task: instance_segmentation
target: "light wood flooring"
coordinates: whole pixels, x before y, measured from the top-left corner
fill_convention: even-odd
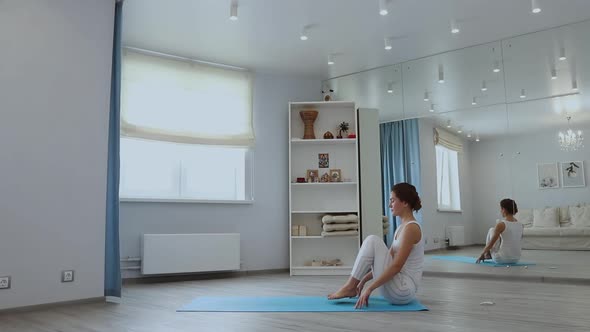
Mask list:
[[[446,278],[425,277],[418,297],[431,310],[427,312],[359,313],[176,313],[176,309],[198,296],[237,295],[251,296],[278,295],[323,295],[335,289],[346,277],[289,277],[285,272],[280,274],[249,276],[233,278],[149,284],[135,284],[124,286],[123,304],[92,303],[88,304],[59,306],[28,312],[10,312],[0,313],[0,332],[55,331],[156,331],[160,332],[201,331],[327,331],[477,331],[513,331],[589,331],[590,286]],[[480,306],[481,301],[494,301],[495,306]]]

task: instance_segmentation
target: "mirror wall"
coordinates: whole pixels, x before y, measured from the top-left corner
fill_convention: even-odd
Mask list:
[[[584,89],[590,86],[590,21],[588,21],[427,57],[327,80],[323,83],[334,90],[335,100],[353,100],[359,108],[378,108],[382,124],[413,119],[419,123],[421,192],[424,209],[422,213],[428,249],[443,248],[445,239],[458,230],[462,232],[463,240],[455,234],[456,244],[484,244],[487,231],[500,218],[499,201],[503,198],[514,198],[521,211],[519,218],[528,225],[525,231],[525,249],[590,249],[590,231],[579,228],[590,226],[590,207],[585,210],[579,205],[590,204],[589,164],[590,152],[589,147],[575,146],[573,136],[566,131],[590,133],[590,99]],[[450,212],[439,204],[437,176],[437,155],[435,142],[435,128],[443,136],[460,143],[458,156],[460,207]],[[560,142],[559,132],[564,133],[563,140],[571,143]]]

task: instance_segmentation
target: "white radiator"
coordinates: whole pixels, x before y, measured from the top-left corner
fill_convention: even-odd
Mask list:
[[[205,272],[240,270],[240,234],[229,233],[225,234],[203,234],[144,234],[142,244],[142,274],[159,274]]]
[[[447,226],[447,231],[449,239],[449,245],[452,246],[461,246],[465,245],[465,235],[464,226]]]

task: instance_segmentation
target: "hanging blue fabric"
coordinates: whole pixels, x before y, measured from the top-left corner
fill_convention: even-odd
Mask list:
[[[105,252],[105,285],[104,294],[107,298],[112,297],[121,297],[121,282],[119,236],[119,186],[120,150],[120,104],[121,82],[121,41],[122,1],[118,1],[115,6],[115,20],[113,44],[110,109],[108,147],[108,165],[107,186],[106,209]]]
[[[394,184],[402,182],[407,182],[415,186],[420,194],[421,189],[420,174],[420,157],[419,134],[419,127],[417,119],[412,119],[380,124],[380,135],[382,171],[383,212],[389,219],[390,226],[388,234],[385,235],[387,244],[390,245],[393,239],[393,235],[398,225],[399,221],[393,217],[389,208],[389,201],[391,190]],[[422,218],[421,213],[417,213],[416,217],[421,224]]]

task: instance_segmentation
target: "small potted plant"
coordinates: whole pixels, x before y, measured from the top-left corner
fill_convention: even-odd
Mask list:
[[[337,137],[339,139],[343,138],[342,134],[343,132],[346,136],[347,131],[348,133],[349,127],[349,123],[345,122],[343,122],[338,126],[339,132],[339,133]]]

